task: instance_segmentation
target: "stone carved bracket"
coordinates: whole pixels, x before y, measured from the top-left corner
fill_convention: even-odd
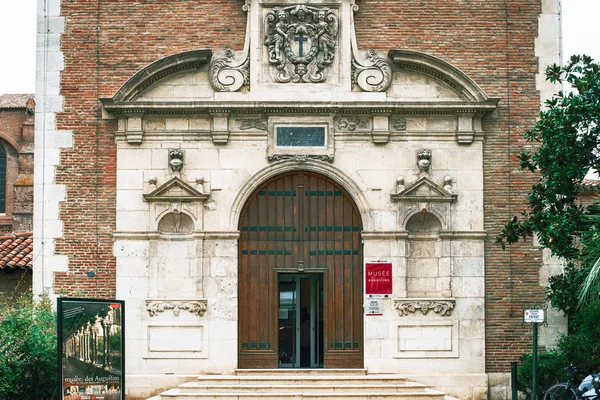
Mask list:
[[[170,310],[172,310],[175,316],[179,316],[181,310],[187,311],[197,316],[202,317],[207,309],[208,301],[205,299],[188,300],[170,299],[159,300],[149,299],[146,302],[146,308],[150,316],[154,317],[163,312]]]
[[[419,310],[423,315],[427,315],[430,310],[443,317],[451,316],[451,315],[456,303],[455,299],[394,299],[394,306],[400,317],[415,313]]]

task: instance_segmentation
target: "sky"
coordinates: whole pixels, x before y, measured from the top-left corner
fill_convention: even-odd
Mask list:
[[[35,92],[36,14],[37,0],[0,0],[0,94],[11,93],[31,93]],[[593,57],[596,61],[600,62],[600,0],[562,0],[563,12],[563,61],[567,60],[570,55],[584,53]]]

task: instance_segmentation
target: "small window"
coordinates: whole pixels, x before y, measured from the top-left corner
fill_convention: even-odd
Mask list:
[[[6,185],[7,155],[4,146],[0,143],[0,213],[6,213]]]

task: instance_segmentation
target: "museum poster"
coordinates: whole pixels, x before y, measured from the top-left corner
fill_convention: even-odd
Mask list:
[[[392,264],[388,262],[366,262],[366,268],[365,293],[368,295],[392,295]]]
[[[63,400],[125,400],[124,371],[124,302],[115,300],[59,298],[57,307],[58,329],[58,359],[60,390]]]

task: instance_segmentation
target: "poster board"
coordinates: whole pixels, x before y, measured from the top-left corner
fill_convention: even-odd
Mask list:
[[[125,400],[125,361],[124,301],[95,299],[58,298],[57,315],[59,399],[66,400]]]

